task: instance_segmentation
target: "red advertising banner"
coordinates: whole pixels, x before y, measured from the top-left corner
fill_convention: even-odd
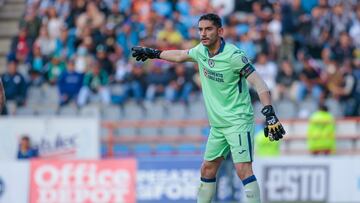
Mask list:
[[[135,193],[136,189],[136,170],[137,168],[135,159],[124,159],[122,160],[103,160],[99,161],[83,160],[53,160],[36,160],[31,162],[30,193],[30,203],[106,203],[136,203]]]

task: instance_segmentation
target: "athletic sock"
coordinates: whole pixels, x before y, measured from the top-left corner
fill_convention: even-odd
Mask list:
[[[215,193],[216,187],[216,178],[211,179],[201,178],[197,199],[197,203],[211,203],[211,201]]]
[[[244,184],[245,198],[245,203],[261,203],[260,196],[260,191],[258,183],[255,176],[253,175],[243,180],[242,179],[243,186]]]

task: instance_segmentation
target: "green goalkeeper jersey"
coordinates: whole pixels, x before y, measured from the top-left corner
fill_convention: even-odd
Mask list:
[[[254,122],[253,113],[248,87],[245,78],[255,70],[248,60],[244,52],[240,50],[233,44],[227,43],[226,44],[222,38],[221,46],[216,55],[211,57],[207,48],[200,43],[200,44],[188,51],[189,56],[198,63],[203,95],[208,115],[210,126],[215,127],[226,127]]]

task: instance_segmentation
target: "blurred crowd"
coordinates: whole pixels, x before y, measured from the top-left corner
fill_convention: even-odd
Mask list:
[[[131,47],[137,45],[153,47],[161,49],[188,49],[199,43],[197,24],[198,19],[203,13],[213,12],[218,14],[223,18],[225,31],[224,38],[246,52],[271,90],[274,101],[286,99],[298,103],[308,99],[321,104],[330,98],[338,101],[344,108],[344,116],[359,116],[360,92],[360,2],[355,0],[276,0],[240,1],[230,0],[224,1],[204,0],[27,0],[26,12],[20,22],[20,32],[13,38],[8,56],[7,72],[1,75],[8,101],[14,101],[19,105],[26,105],[27,89],[49,85],[58,88],[60,106],[74,103],[80,107],[86,105],[95,96],[99,97],[104,104],[123,104],[131,98],[137,102],[152,101],[160,97],[169,102],[181,102],[187,105],[191,100],[191,96],[201,89],[196,64],[190,63],[174,64],[158,60],[147,61],[143,63],[135,62],[131,55]]]

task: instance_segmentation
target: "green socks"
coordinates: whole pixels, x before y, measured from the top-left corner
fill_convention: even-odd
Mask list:
[[[244,184],[245,198],[245,203],[261,203],[260,196],[260,191],[258,183],[255,176],[253,175],[243,180],[242,179],[243,186]]]
[[[211,201],[215,193],[216,187],[216,178],[211,179],[201,178],[201,181],[198,192],[197,203],[211,203]]]

